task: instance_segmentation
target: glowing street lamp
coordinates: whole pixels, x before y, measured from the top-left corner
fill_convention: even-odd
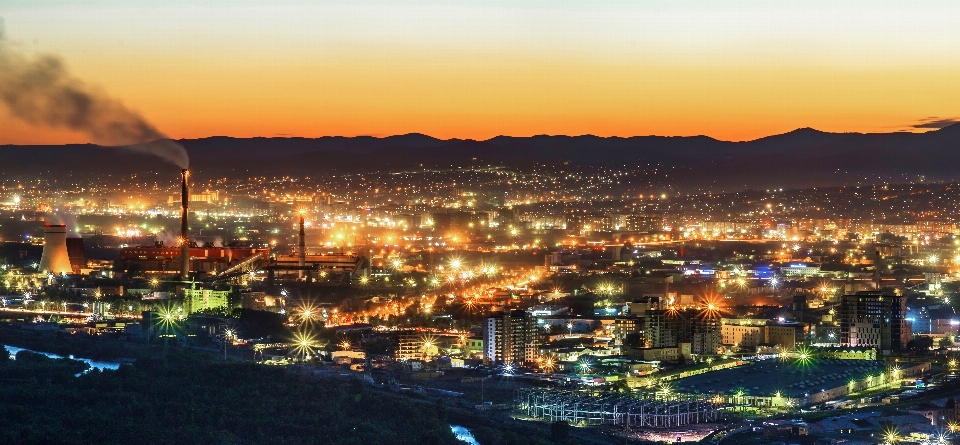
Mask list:
[[[542,358],[540,365],[543,370],[549,373],[553,372],[555,368],[555,363],[552,357],[547,356],[547,357]]]
[[[796,361],[797,365],[803,368],[807,366],[811,363],[813,359],[813,355],[807,348],[801,347],[796,350]]]
[[[299,355],[302,361],[309,359],[314,349],[314,340],[313,336],[306,332],[298,332],[294,334],[293,348],[296,354]]]
[[[591,372],[592,370],[592,366],[590,361],[586,358],[582,358],[577,364],[577,367],[583,375]]]
[[[662,382],[658,391],[666,395],[670,394],[672,390],[672,388],[668,382]]]
[[[883,437],[886,443],[893,445],[900,441],[900,437],[898,432],[896,428],[892,428],[885,431]]]

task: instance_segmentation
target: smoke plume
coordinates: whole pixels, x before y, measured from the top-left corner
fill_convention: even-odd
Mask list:
[[[137,113],[96,87],[87,84],[71,75],[60,58],[52,55],[29,57],[17,51],[4,36],[2,20],[0,23],[0,102],[8,108],[12,115],[30,124],[69,129],[85,133],[98,145],[112,146],[157,156],[186,169],[189,163],[188,155],[181,145],[169,139]]]
[[[53,223],[58,224],[64,224],[66,227],[67,238],[81,238],[78,229],[78,224],[75,216],[72,214],[64,212],[56,213],[51,218]]]

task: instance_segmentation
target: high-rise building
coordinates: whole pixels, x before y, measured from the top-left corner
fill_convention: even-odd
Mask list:
[[[721,319],[716,313],[695,309],[689,309],[679,310],[674,307],[662,308],[652,305],[645,311],[643,324],[645,337],[646,347],[653,348],[675,347],[682,343],[691,343],[692,354],[707,355],[716,355],[722,343],[721,332]]]
[[[436,341],[431,341],[430,337],[415,333],[408,333],[399,335],[398,343],[398,347],[396,351],[396,359],[401,360],[427,360],[431,357],[435,357],[439,354],[439,349],[436,344]]]
[[[500,363],[523,364],[535,362],[537,351],[537,339],[538,335],[536,318],[522,310],[515,310],[508,313],[498,313],[485,319],[482,327],[483,349],[483,358],[485,362],[496,364]]]
[[[629,347],[643,347],[646,345],[645,330],[645,319],[642,317],[623,317],[614,319],[613,333],[615,344],[623,350]]]
[[[679,311],[672,309],[648,309],[644,315],[646,332],[646,347],[653,348],[673,347],[677,345],[683,337],[680,332],[682,323]]]
[[[842,346],[857,347],[870,347],[877,348],[883,351],[894,351],[903,349],[911,336],[911,329],[910,322],[905,320],[906,310],[906,297],[889,295],[874,291],[867,291],[849,295],[842,295],[839,314],[840,330],[840,342]]]
[[[719,316],[711,316],[705,313],[698,313],[692,317],[690,325],[692,326],[691,351],[693,354],[706,355],[713,355],[718,354],[721,346],[721,320]]]

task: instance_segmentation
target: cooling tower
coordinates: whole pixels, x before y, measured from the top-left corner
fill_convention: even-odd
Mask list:
[[[44,230],[44,239],[45,241],[39,266],[40,270],[58,274],[63,273],[71,273],[72,269],[68,253],[66,238],[66,225],[53,225],[46,223]]]

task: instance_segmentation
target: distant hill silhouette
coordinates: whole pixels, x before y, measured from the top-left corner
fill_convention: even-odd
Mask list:
[[[745,142],[720,141],[706,136],[682,137],[642,136],[633,137],[559,136],[508,137],[500,136],[484,141],[455,139],[443,140],[416,133],[386,137],[256,138],[213,137],[180,141],[191,155],[191,167],[198,176],[241,178],[256,176],[303,175],[317,176],[331,173],[445,167],[466,167],[492,164],[515,167],[568,162],[576,164],[633,166],[654,164],[675,168],[670,182],[688,189],[703,188],[726,190],[749,188],[828,186],[854,183],[903,182],[922,177],[939,181],[960,179],[955,167],[960,161],[960,123],[926,133],[829,133],[807,128]],[[93,175],[170,174],[177,169],[149,156],[93,145],[27,146],[0,146],[0,174],[7,176],[42,176],[46,178]]]

